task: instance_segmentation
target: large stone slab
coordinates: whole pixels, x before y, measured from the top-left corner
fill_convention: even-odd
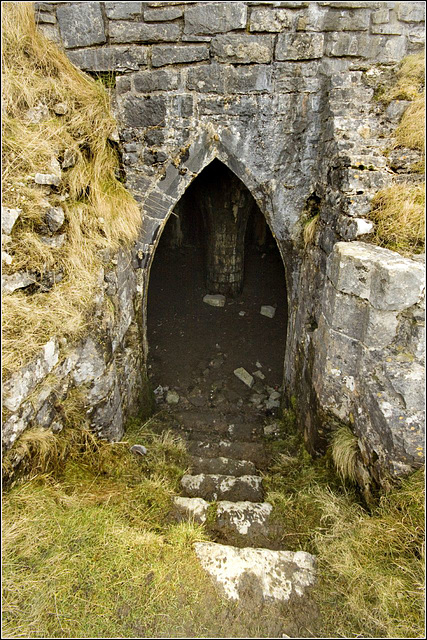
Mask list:
[[[273,508],[271,504],[266,502],[262,503],[258,503],[246,501],[219,501],[217,504],[215,521],[212,526],[216,534],[220,536],[221,541],[240,546],[267,546],[269,543],[270,525],[269,520]]]
[[[414,261],[403,257],[396,253],[386,249],[360,242],[340,242],[335,244],[327,263],[327,274],[334,287],[341,292],[354,295],[367,300],[377,309],[384,310],[403,310],[412,306],[420,300],[425,284],[424,266]]]
[[[147,49],[143,47],[110,46],[99,48],[93,48],[73,50],[68,52],[67,54],[72,63],[81,69],[88,71],[102,72],[115,71],[119,72],[136,71],[142,66],[147,65]]]
[[[60,5],[57,10],[57,18],[61,35],[65,48],[73,48],[90,46],[106,42],[106,38],[102,14],[100,6],[100,2],[84,2],[82,3],[74,3],[67,6]]]
[[[275,56],[277,60],[281,61],[290,60],[306,60],[319,58],[323,57],[324,37],[322,33],[299,33],[291,34],[289,33],[279,34],[277,43]]]
[[[115,2],[105,2],[105,8],[107,17],[114,20],[120,20],[131,19],[141,14],[143,2]]]
[[[148,24],[133,22],[118,21],[110,23],[110,37],[111,43],[147,43],[167,41],[177,41],[181,32],[180,26],[176,24]]]
[[[185,23],[184,34],[212,34],[245,28],[247,17],[247,7],[242,3],[233,2],[223,3],[210,2],[207,4],[198,4],[187,8],[184,17]]]
[[[239,548],[207,542],[197,542],[194,547],[202,566],[212,578],[227,598],[237,601],[245,596],[250,598],[254,603],[259,604],[263,602],[287,602],[292,595],[303,596],[307,589],[315,584],[315,557],[305,552],[275,551],[265,549]]]
[[[180,64],[198,62],[209,59],[209,50],[207,46],[202,44],[203,45],[193,45],[181,46],[177,45],[165,46],[154,46],[152,50],[152,67],[159,67],[172,64]]]

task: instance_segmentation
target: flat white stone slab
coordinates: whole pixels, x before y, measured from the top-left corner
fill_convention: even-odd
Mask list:
[[[225,521],[229,527],[233,528],[241,535],[247,535],[253,527],[264,527],[267,532],[268,519],[273,508],[271,504],[266,502],[262,503],[257,503],[246,501],[219,501],[217,504],[217,518]]]
[[[218,307],[224,307],[226,298],[223,295],[219,294],[211,295],[213,294],[208,294],[204,296],[203,301],[207,304],[211,306]]]
[[[275,307],[267,305],[262,305],[260,311],[261,315],[271,318],[273,318],[276,310]]]
[[[263,601],[284,602],[288,601],[293,594],[302,596],[307,588],[313,585],[315,581],[315,557],[305,552],[277,551],[258,548],[238,548],[231,546],[208,542],[196,542],[194,546],[196,554],[203,568],[215,581],[227,598],[238,601],[244,593],[248,597],[248,586],[253,593],[253,599],[259,599]]]
[[[247,372],[243,367],[241,367],[234,370],[234,375],[250,388],[252,387],[254,383],[254,379],[252,375]]]

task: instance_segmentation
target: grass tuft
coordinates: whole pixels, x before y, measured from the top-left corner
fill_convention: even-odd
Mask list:
[[[404,256],[423,252],[425,245],[425,194],[424,185],[395,184],[378,192],[372,199],[372,209],[368,217],[375,223],[375,232],[373,238],[373,242],[378,245],[402,253]]]
[[[317,223],[319,218],[319,214],[317,214],[305,224],[303,233],[304,245],[306,247],[313,244],[317,227]]]
[[[101,252],[105,249],[115,250],[135,240],[140,224],[140,212],[138,206],[117,177],[119,158],[108,137],[116,130],[116,123],[110,111],[109,96],[101,81],[95,81],[75,68],[61,50],[41,34],[36,28],[32,3],[4,3],[2,14],[3,133],[3,205],[21,208],[22,212],[12,232],[12,242],[8,247],[13,262],[5,268],[8,275],[18,271],[32,272],[40,281],[49,272],[62,273],[62,280],[47,292],[37,290],[30,295],[20,290],[5,296],[3,311],[4,331],[3,370],[5,378],[29,361],[54,334],[78,339],[90,324],[93,300],[102,267]],[[40,235],[46,234],[45,216],[48,206],[62,206],[65,212],[65,223],[60,233],[66,233],[66,240],[61,248],[53,249],[42,243]],[[62,171],[60,187],[50,190],[34,184],[34,173],[56,173],[66,152],[74,156],[75,165]],[[28,112],[39,107],[45,108],[46,117],[37,123],[29,122]],[[65,103],[68,109],[64,115],[57,116],[53,107],[58,103]]]
[[[331,446],[332,456],[336,469],[343,480],[347,479],[351,481],[355,481],[355,476],[356,460],[358,448],[358,442],[357,438],[348,426],[341,426],[333,432],[331,440]]]

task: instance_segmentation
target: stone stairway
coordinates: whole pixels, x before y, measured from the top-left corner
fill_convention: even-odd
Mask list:
[[[196,553],[202,565],[215,581],[226,596],[238,601],[243,593],[247,597],[249,588],[252,597],[261,601],[286,602],[294,595],[301,597],[315,581],[315,558],[307,553],[280,550],[280,530],[271,518],[273,509],[272,504],[265,502],[261,474],[268,464],[269,457],[263,442],[263,428],[257,420],[242,422],[241,415],[229,413],[221,418],[217,413],[190,411],[175,414],[182,426],[177,430],[186,443],[190,456],[190,472],[181,479],[182,495],[175,497],[172,515],[176,520],[191,520],[205,525],[215,542],[200,542],[195,545]]]

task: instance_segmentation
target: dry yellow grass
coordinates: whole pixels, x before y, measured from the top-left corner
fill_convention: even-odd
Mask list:
[[[419,96],[423,89],[425,78],[425,51],[405,57],[402,61],[396,75],[396,82],[391,85],[381,96],[381,100],[385,102],[389,102],[396,99],[407,100],[414,100]]]
[[[355,475],[356,457],[358,449],[357,442],[357,438],[348,426],[342,426],[335,430],[332,435],[331,442],[332,457],[336,468],[339,474],[343,480],[348,479],[355,482]]]
[[[425,240],[425,192],[424,185],[395,184],[377,193],[372,200],[372,208],[369,217],[375,224],[375,234],[373,238],[374,243],[399,252],[405,255],[423,252]]]
[[[314,242],[315,233],[317,228],[317,223],[319,218],[319,214],[317,214],[309,221],[308,221],[304,228],[303,235],[304,242],[304,246],[306,247]]]
[[[12,233],[12,244],[7,245],[13,260],[5,272],[30,271],[42,277],[48,271],[62,272],[64,278],[47,293],[26,294],[18,291],[5,297],[3,312],[4,339],[3,370],[6,376],[30,360],[52,335],[65,335],[76,339],[87,326],[101,265],[100,251],[107,248],[113,250],[135,239],[140,225],[140,212],[137,204],[116,176],[118,156],[109,138],[117,127],[109,107],[109,96],[103,85],[76,69],[56,46],[36,30],[32,3],[3,3],[2,19],[3,45],[3,205],[23,209]],[[40,242],[47,200],[50,206],[63,206],[66,220],[62,232],[66,232],[66,241],[61,248],[53,249]],[[47,196],[44,190],[33,183],[35,173],[53,173],[67,150],[75,156],[75,165],[63,171],[61,184],[57,191]],[[46,118],[34,124],[27,120],[28,111],[41,105],[48,110]],[[68,109],[64,115],[56,115],[53,108],[56,103],[65,103]]]
[[[399,125],[394,133],[396,140],[396,146],[402,146],[414,149],[418,149],[424,152],[425,148],[425,119],[426,115],[425,108],[425,91],[415,98],[406,110]]]

